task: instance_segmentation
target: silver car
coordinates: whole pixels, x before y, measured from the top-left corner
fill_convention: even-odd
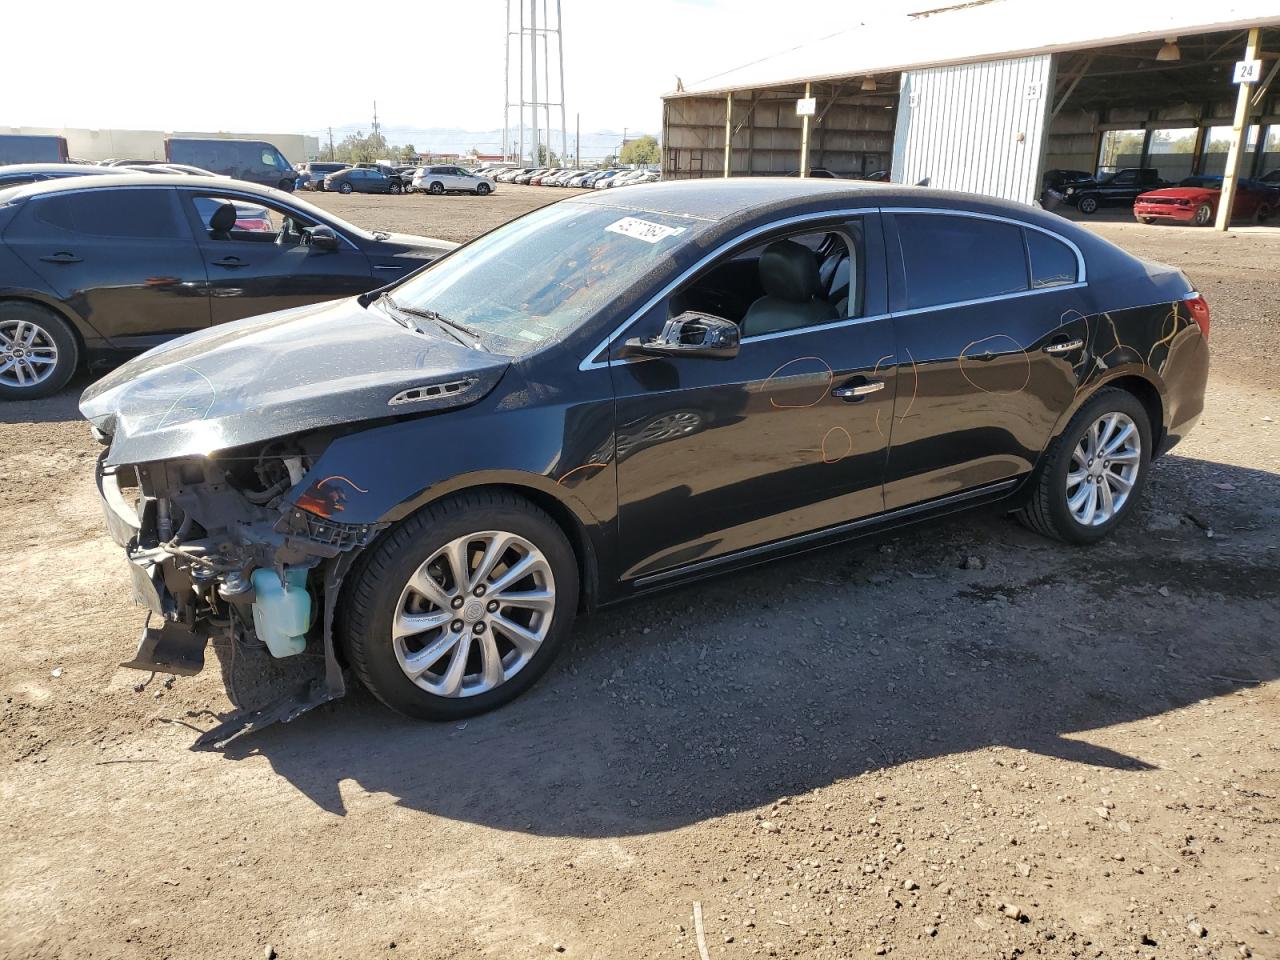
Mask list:
[[[482,196],[491,193],[494,188],[494,183],[488,179],[456,166],[436,165],[421,168],[414,173],[409,192],[421,192],[435,194],[443,194],[447,192],[467,192]]]

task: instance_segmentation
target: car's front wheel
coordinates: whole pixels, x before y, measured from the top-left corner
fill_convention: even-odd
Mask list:
[[[1092,196],[1086,196],[1079,199],[1078,204],[1078,208],[1081,213],[1087,215],[1092,215],[1098,208],[1099,204],[1097,198]]]
[[[1214,221],[1214,210],[1211,204],[1207,203],[1202,203],[1196,210],[1194,217],[1194,223],[1198,226],[1208,226]]]
[[[561,529],[544,511],[516,495],[502,491],[475,491],[450,496],[414,514],[372,547],[352,575],[343,600],[339,628],[350,664],[365,685],[384,703],[403,714],[424,719],[451,720],[479,714],[509,701],[530,687],[548,667],[569,635],[578,603],[578,570],[573,550]]]
[[[390,193],[394,195],[398,195],[402,193],[402,187],[399,183],[394,183],[390,185]]]
[[[1144,406],[1132,393],[1114,388],[1103,388],[1077,412],[1061,435],[1054,440],[1032,480],[1029,499],[1019,512],[1020,519],[1037,532],[1072,543],[1088,544],[1107,536],[1136,506],[1145,483],[1152,450],[1151,425]]]
[[[63,388],[75,372],[79,359],[79,348],[76,336],[67,322],[47,308],[24,301],[0,302],[0,399],[17,400],[41,398],[52,394]]]
[[[492,188],[489,183],[483,182],[478,184],[475,191],[477,195],[484,196],[489,194]]]

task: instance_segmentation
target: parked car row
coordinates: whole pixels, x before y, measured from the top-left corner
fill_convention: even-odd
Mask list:
[[[1151,168],[1125,168],[1109,174],[1093,176],[1082,171],[1052,170],[1045,174],[1042,204],[1051,210],[1061,204],[1073,206],[1085,215],[1091,215],[1104,206],[1131,206],[1135,218],[1144,223],[1170,221],[1206,226],[1216,221],[1223,177],[1199,175],[1185,178],[1175,184],[1160,177],[1158,170]],[[1280,206],[1280,169],[1259,178],[1245,178],[1238,181],[1232,212],[1232,219],[1250,219],[1259,223],[1267,222]]]
[[[617,168],[595,169],[545,167],[529,167],[503,170],[495,175],[496,181],[541,186],[605,189],[610,187],[655,182],[661,180],[661,174],[657,171],[643,169],[629,170]]]

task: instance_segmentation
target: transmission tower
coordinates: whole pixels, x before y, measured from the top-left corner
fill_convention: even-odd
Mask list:
[[[558,110],[558,130],[561,147],[560,156],[563,163],[567,155],[567,136],[564,91],[563,43],[560,0],[506,0],[505,104],[504,109],[503,146],[504,159],[525,160],[536,165],[540,148],[545,146],[549,155],[552,149],[553,111]],[[517,111],[517,122],[513,130],[511,114],[514,107]]]

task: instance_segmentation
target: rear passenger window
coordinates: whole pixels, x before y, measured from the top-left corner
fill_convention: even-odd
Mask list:
[[[143,239],[162,239],[189,238],[189,231],[184,230],[178,221],[171,191],[141,188],[137,189],[103,189],[46,197],[36,202],[34,215],[37,220],[60,229],[100,237]]]
[[[1029,229],[1025,231],[1031,267],[1032,288],[1041,288],[1075,283],[1078,279],[1078,264],[1074,251],[1065,244],[1037,231]]]
[[[1027,260],[1020,227],[1007,223],[964,216],[920,214],[900,214],[896,216],[906,278],[908,308],[914,309],[978,299],[1027,290]]]

